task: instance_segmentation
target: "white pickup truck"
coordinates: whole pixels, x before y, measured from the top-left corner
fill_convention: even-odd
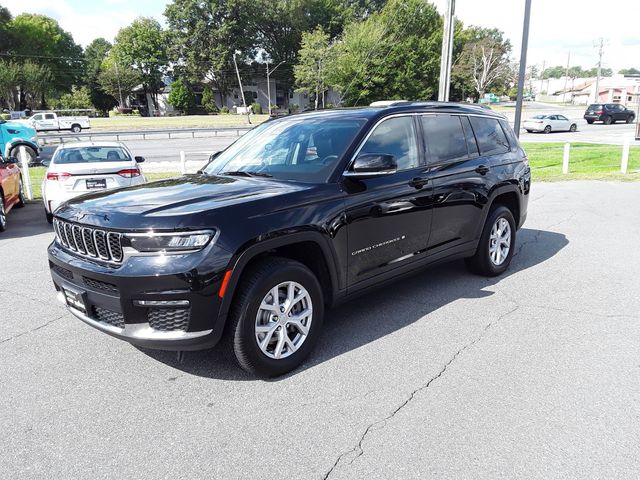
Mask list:
[[[54,131],[69,130],[75,133],[80,133],[83,129],[87,129],[91,128],[89,117],[86,116],[60,117],[54,112],[42,112],[33,115],[26,121],[34,128],[38,131]]]

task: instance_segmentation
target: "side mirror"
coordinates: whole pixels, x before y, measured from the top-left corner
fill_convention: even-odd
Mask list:
[[[216,157],[220,155],[221,151],[218,151],[211,153],[209,157],[209,162],[213,161]]]
[[[135,156],[134,158],[137,163],[143,163],[145,160],[145,158],[141,156]]]
[[[397,164],[393,155],[387,154],[364,154],[357,156],[350,170],[344,173],[344,177],[359,179],[363,179],[393,174],[397,172]]]

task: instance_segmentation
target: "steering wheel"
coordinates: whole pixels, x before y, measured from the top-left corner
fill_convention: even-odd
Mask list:
[[[338,157],[337,155],[329,155],[325,157],[320,161],[321,164],[326,165],[331,162],[337,161]]]

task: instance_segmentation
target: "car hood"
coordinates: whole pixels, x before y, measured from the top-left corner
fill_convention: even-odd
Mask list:
[[[229,207],[258,202],[259,207],[241,210],[256,213],[270,207],[270,200],[312,188],[308,185],[300,183],[261,178],[224,177],[201,175],[189,175],[177,178],[152,182],[136,186],[85,194],[67,201],[56,212],[56,216],[72,221],[116,229],[137,230],[153,228],[157,229],[192,228],[208,222],[208,227],[215,227],[216,217],[226,211]],[[241,212],[235,208],[233,213],[240,220]],[[284,204],[279,198],[278,205]]]

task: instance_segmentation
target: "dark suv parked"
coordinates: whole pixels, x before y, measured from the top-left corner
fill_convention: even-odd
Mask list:
[[[480,107],[442,103],[394,102],[386,106],[305,113],[265,122],[220,153],[198,174],[105,192],[93,193],[70,200],[56,211],[54,222],[56,238],[48,250],[52,277],[60,298],[77,318],[102,331],[140,346],[173,350],[192,350],[211,347],[222,338],[243,369],[262,375],[278,375],[297,367],[311,351],[320,334],[325,308],[435,262],[465,258],[472,272],[491,276],[505,272],[513,256],[517,230],[526,219],[530,182],[529,162],[505,118]]]
[[[597,121],[601,121],[605,124],[609,125],[618,121],[624,121],[629,124],[635,120],[635,115],[634,111],[628,109],[622,105],[613,103],[607,103],[605,104],[593,104],[589,105],[585,112],[584,117],[587,123],[591,124]]]

